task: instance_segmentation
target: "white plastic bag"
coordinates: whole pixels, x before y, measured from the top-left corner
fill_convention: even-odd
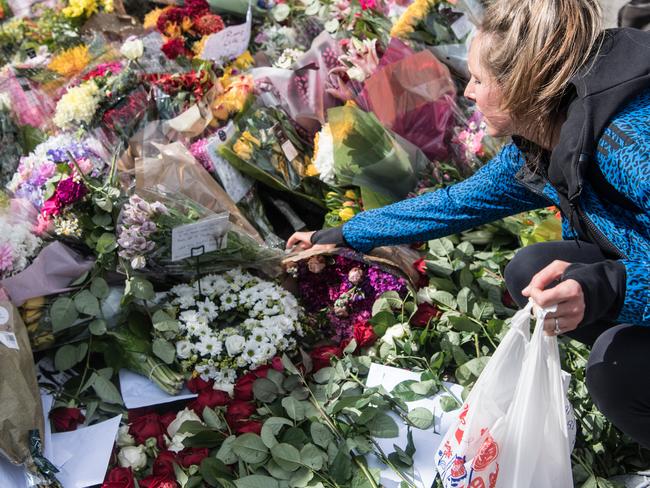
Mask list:
[[[457,422],[451,426],[440,445],[435,457],[435,462],[445,488],[569,488],[573,486],[570,457],[573,442],[567,426],[567,413],[572,410],[567,405],[560,366],[557,338],[544,335],[543,322],[548,310],[538,311],[535,331],[530,338],[530,315],[533,306],[531,302],[527,307],[517,313],[513,319],[511,327],[484,370],[462,408]]]

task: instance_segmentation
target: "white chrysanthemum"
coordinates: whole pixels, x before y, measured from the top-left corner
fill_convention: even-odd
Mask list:
[[[89,124],[92,120],[97,110],[101,96],[99,88],[94,81],[90,80],[70,89],[61,98],[57,104],[56,111],[53,121],[59,127],[64,129],[74,124]]]
[[[221,309],[224,311],[228,311],[233,309],[237,307],[238,301],[237,296],[233,293],[227,293],[221,296]]]
[[[177,356],[181,359],[186,359],[190,358],[193,352],[193,344],[186,340],[181,340],[176,343],[176,352]]]
[[[325,124],[322,128],[318,135],[317,147],[314,156],[313,163],[319,173],[319,178],[325,183],[333,185],[337,182],[335,181],[334,162],[334,142],[332,133],[329,124]]]
[[[219,311],[217,305],[207,297],[203,302],[197,302],[196,306],[198,310],[198,313],[202,315],[209,322],[214,320],[219,316]]]

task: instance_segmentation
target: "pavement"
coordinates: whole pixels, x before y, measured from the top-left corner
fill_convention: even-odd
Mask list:
[[[601,0],[601,5],[603,10],[605,25],[607,27],[616,27],[617,23],[618,12],[622,6],[626,4],[630,0]]]

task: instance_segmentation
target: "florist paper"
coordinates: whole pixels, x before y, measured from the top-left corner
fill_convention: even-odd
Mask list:
[[[121,394],[127,409],[132,409],[154,405],[168,403],[176,401],[196,398],[197,394],[192,394],[186,387],[177,395],[170,395],[166,393],[150,380],[145,377],[122,368],[119,373],[119,377]]]
[[[458,410],[444,413],[440,405],[440,399],[448,394],[444,391],[431,398],[406,403],[410,411],[421,406],[433,412],[435,420],[432,428],[425,430],[412,428],[413,441],[416,449],[413,459],[413,483],[420,488],[430,488],[434,482],[437,472],[432,460],[438,446],[447,430],[458,414]],[[389,392],[401,382],[409,380],[420,380],[421,373],[412,372],[407,370],[372,363],[366,382],[367,387],[372,387],[381,385]],[[375,439],[383,451],[388,454],[394,451],[393,443],[404,449],[407,443],[407,427],[396,414],[389,413],[396,421],[399,427],[399,434],[398,438],[380,439]],[[399,488],[401,480],[393,470],[387,467],[373,455],[368,458],[369,467],[381,469],[381,483],[386,488]],[[460,399],[463,388],[459,385],[451,383],[443,383],[456,398]]]
[[[80,428],[75,431],[52,434],[53,456],[52,461],[60,470],[56,478],[63,484],[64,488],[84,488],[102,483],[104,479],[122,416],[118,415],[104,422],[87,427]],[[69,459],[65,460],[61,456],[62,453],[73,455]]]

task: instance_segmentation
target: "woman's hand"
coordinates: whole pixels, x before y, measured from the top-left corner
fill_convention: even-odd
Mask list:
[[[311,231],[307,232],[295,232],[289,239],[286,246],[286,250],[302,250],[313,249],[317,251],[328,251],[336,248],[336,244],[318,244],[314,245],[311,240],[312,236],[316,231]]]
[[[560,279],[571,263],[556,260],[535,275],[528,286],[522,290],[522,294],[533,299],[538,306],[545,308],[557,304],[557,312],[549,313],[545,319],[544,326],[547,335],[557,335],[575,330],[584,318],[585,306],[584,295],[581,285],[573,279],[566,280],[549,289],[544,289],[554,281]]]

